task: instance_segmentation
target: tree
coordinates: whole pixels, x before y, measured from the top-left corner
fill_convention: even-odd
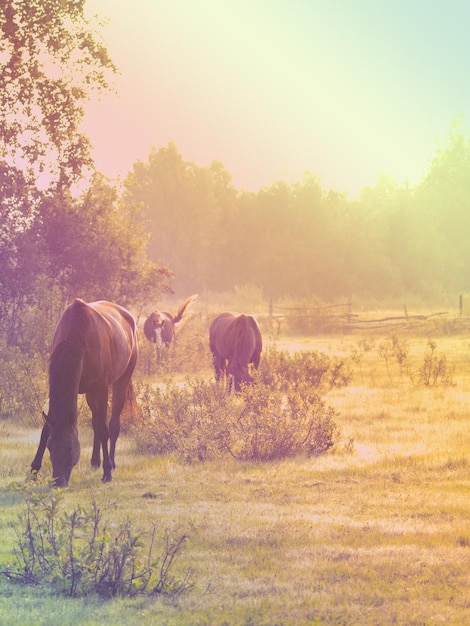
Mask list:
[[[143,303],[150,293],[157,294],[167,289],[165,281],[172,275],[167,268],[161,268],[147,259],[146,250],[148,236],[138,208],[130,204],[124,206],[118,202],[116,190],[107,183],[103,176],[96,174],[89,189],[81,198],[75,199],[61,195],[53,201],[46,200],[40,210],[42,220],[41,239],[44,245],[44,257],[48,259],[47,276],[58,287],[62,297],[62,307],[74,297],[79,296],[87,300],[108,299],[126,305]]]
[[[138,161],[125,181],[125,203],[141,205],[151,233],[148,250],[151,258],[170,267],[175,276],[175,291],[192,293],[204,289],[218,289],[222,287],[225,262],[224,252],[220,247],[221,218],[223,213],[229,210],[235,194],[229,176],[220,163],[214,163],[207,168],[198,167],[195,163],[185,161],[171,142],[159,150],[152,149],[147,162]]]
[[[0,45],[0,159],[22,171],[27,182],[41,183],[42,188],[58,185],[66,188],[81,177],[84,169],[92,166],[89,141],[78,129],[83,116],[83,105],[93,91],[108,88],[107,75],[117,70],[84,15],[85,0],[0,0],[0,27],[2,34]]]
[[[25,307],[31,297],[37,274],[40,270],[41,262],[41,256],[39,252],[39,236],[31,207],[38,203],[38,194],[34,187],[28,185],[21,171],[0,162],[0,322],[0,329],[5,332],[10,343],[15,342],[15,331],[20,313]]]
[[[429,283],[433,282],[440,286],[441,292],[468,292],[470,288],[470,253],[468,243],[468,233],[470,226],[470,140],[465,136],[463,119],[456,119],[451,122],[448,133],[440,143],[426,173],[416,191],[417,205],[420,215],[420,229],[426,229],[428,236],[426,240],[426,256]]]

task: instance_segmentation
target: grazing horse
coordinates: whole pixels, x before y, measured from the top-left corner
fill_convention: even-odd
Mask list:
[[[181,304],[175,316],[167,312],[157,311],[152,312],[146,320],[144,324],[144,334],[149,341],[156,344],[157,356],[159,362],[161,358],[161,349],[164,344],[168,350],[171,341],[175,338],[175,325],[181,321],[188,305],[198,297],[194,294]]]
[[[77,422],[78,415],[77,402],[78,394],[86,394],[86,401],[91,410],[94,439],[91,463],[93,467],[100,467],[100,446],[103,453],[103,482],[111,482],[111,472],[115,467],[114,459],[116,443],[120,430],[120,416],[126,401],[134,406],[135,400],[131,379],[138,355],[136,322],[130,312],[119,305],[104,301],[86,303],[80,299],[76,299],[67,308],[58,322],[53,338],[49,369],[49,408],[42,431],[38,450],[31,466],[33,472],[39,471],[46,446],[49,450],[52,464],[54,483],[57,487],[67,487],[72,469],[78,462],[80,455]],[[112,410],[108,430],[107,419],[108,394],[112,385]],[[110,444],[108,453],[108,439]]]
[[[262,339],[259,327],[254,317],[248,315],[225,312],[215,317],[210,326],[210,348],[213,355],[213,360],[217,382],[226,374],[233,377],[235,391],[239,391],[242,383],[251,383],[253,379],[249,374],[248,366],[251,362],[257,370],[259,364],[262,347]]]

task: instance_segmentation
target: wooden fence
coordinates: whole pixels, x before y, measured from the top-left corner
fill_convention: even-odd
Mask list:
[[[470,325],[470,318],[463,316],[463,301],[461,295],[459,301],[459,315],[445,311],[439,311],[426,314],[409,314],[405,304],[403,315],[398,315],[375,317],[370,313],[364,313],[365,317],[361,318],[361,314],[353,312],[352,301],[343,303],[323,306],[300,307],[294,306],[278,306],[271,299],[269,303],[269,310],[268,315],[256,316],[266,321],[270,320],[275,322],[281,327],[288,322],[311,327],[317,325],[319,331],[328,327],[345,330],[389,328],[396,328],[423,322],[435,318],[446,318],[464,329]]]

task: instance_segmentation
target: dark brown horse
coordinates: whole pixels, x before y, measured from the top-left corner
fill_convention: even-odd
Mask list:
[[[160,360],[162,346],[165,345],[167,349],[175,336],[175,325],[181,321],[188,305],[198,297],[194,294],[181,304],[175,316],[167,312],[157,311],[152,312],[146,320],[144,324],[144,334],[149,341],[156,344],[157,355],[157,359]]]
[[[49,408],[41,435],[39,447],[31,466],[33,472],[39,471],[46,446],[50,451],[55,486],[67,486],[72,469],[78,463],[80,452],[77,424],[77,396],[84,393],[92,414],[92,424],[94,432],[94,439],[91,463],[93,467],[100,467],[100,447],[103,453],[103,482],[111,481],[111,472],[115,465],[114,459],[116,443],[120,430],[120,416],[126,401],[135,403],[131,379],[138,356],[136,323],[132,315],[119,305],[104,301],[88,303],[76,298],[67,308],[58,322],[53,338],[49,369]],[[112,410],[108,430],[107,419],[108,394],[112,385]],[[110,444],[108,453],[108,439]]]
[[[215,317],[210,326],[210,347],[213,357],[216,379],[220,380],[226,374],[233,377],[235,391],[239,391],[242,383],[251,383],[253,379],[249,373],[248,366],[251,362],[257,370],[263,345],[259,327],[254,317],[248,315],[225,312]]]

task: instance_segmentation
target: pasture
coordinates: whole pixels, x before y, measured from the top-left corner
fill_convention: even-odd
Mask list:
[[[470,601],[466,593],[470,570],[470,465],[469,461],[470,337],[462,330],[429,323],[407,329],[362,331],[317,337],[294,337],[280,333],[275,339],[278,350],[316,350],[348,359],[354,378],[348,386],[330,390],[324,400],[336,410],[341,440],[332,452],[315,458],[302,457],[267,463],[249,463],[227,458],[187,463],[172,455],[154,456],[138,453],[132,431],[121,433],[116,452],[116,469],[111,483],[101,484],[101,472],[91,469],[92,431],[88,424],[80,425],[81,458],[72,475],[69,488],[61,491],[65,511],[98,503],[103,516],[115,525],[129,519],[142,533],[156,527],[189,537],[175,567],[175,575],[189,575],[194,585],[178,597],[151,595],[104,600],[92,595],[85,598],[56,597],[42,587],[19,585],[0,577],[0,613],[3,623],[40,625],[155,624],[175,625],[420,624],[470,624]],[[3,571],[12,563],[15,537],[11,524],[15,524],[24,505],[21,493],[11,487],[29,480],[28,471],[37,446],[40,430],[24,421],[0,421],[0,500],[2,504],[0,554]],[[52,475],[47,452],[41,474]],[[210,361],[197,374],[211,379]],[[161,385],[159,376],[150,379]]]

